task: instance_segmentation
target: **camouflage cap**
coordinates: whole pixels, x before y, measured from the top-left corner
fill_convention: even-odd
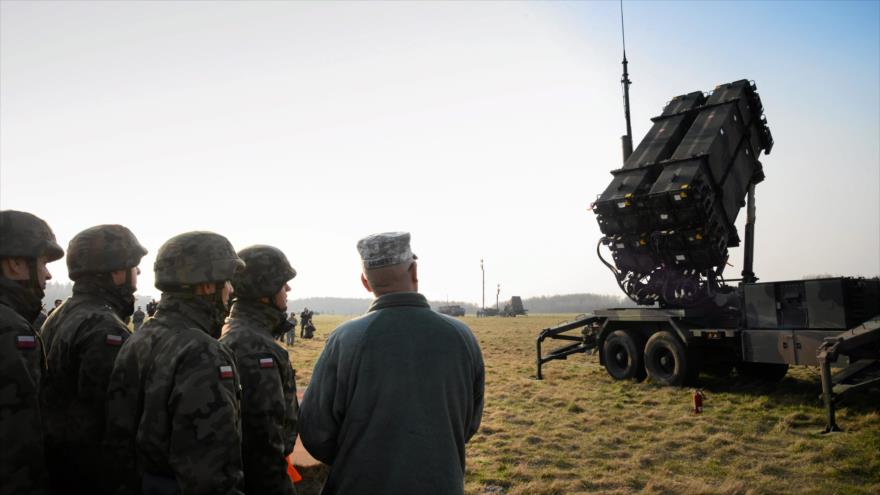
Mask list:
[[[99,225],[85,230],[79,233],[70,241],[66,260],[70,279],[74,280],[83,275],[90,274],[106,273],[131,268],[137,266],[147,251],[129,229],[121,225]]]
[[[165,242],[159,249],[154,267],[156,289],[167,291],[183,288],[202,283],[220,282],[232,280],[235,273],[245,267],[245,263],[237,255],[228,239],[221,235],[211,232],[195,231],[178,235]]]
[[[50,262],[63,258],[64,252],[57,242],[54,233],[46,222],[35,215],[25,212],[13,210],[1,210],[0,215],[0,257],[14,257],[37,258],[45,255]]]
[[[295,277],[297,273],[281,250],[267,245],[255,245],[243,249],[238,252],[238,256],[246,263],[246,268],[234,276],[232,282],[236,297],[245,299],[271,296],[278,292],[284,285],[288,281]]]
[[[408,262],[418,258],[412,252],[410,246],[410,232],[387,232],[368,236],[358,241],[357,246],[363,265],[364,269],[376,269]]]

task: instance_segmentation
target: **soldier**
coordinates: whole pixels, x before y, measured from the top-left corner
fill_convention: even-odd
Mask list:
[[[52,488],[58,493],[98,493],[105,468],[101,462],[101,443],[105,427],[106,392],[110,373],[120,347],[131,334],[125,320],[132,314],[140,262],[147,251],[128,228],[120,225],[99,225],[80,232],[69,242],[66,260],[70,279],[74,282],[73,295],[50,316],[43,327],[43,337],[46,344],[49,371],[43,380],[41,395],[46,440],[47,458]]]
[[[270,495],[294,494],[295,490],[287,473],[287,457],[293,451],[296,437],[296,420],[298,412],[295,378],[288,354],[273,338],[291,330],[286,314],[288,282],[297,274],[281,250],[270,246],[256,245],[241,250],[238,254],[246,263],[246,269],[233,278],[234,303],[221,340],[235,353],[242,385],[242,448],[246,493]]]
[[[484,367],[478,343],[468,327],[458,320],[432,311],[425,297],[419,294],[416,259],[411,250],[409,233],[394,232],[370,236],[357,243],[363,264],[361,280],[365,288],[376,296],[365,315],[342,324],[330,336],[316,365],[302,403],[298,426],[303,445],[313,457],[331,465],[322,493],[464,493],[465,444],[478,429],[483,409]]]
[[[305,338],[306,328],[311,322],[312,312],[305,306],[300,315],[300,321],[301,327],[300,336]]]
[[[294,342],[295,337],[295,333],[297,325],[297,321],[295,313],[290,313],[288,317],[288,321],[290,325],[288,330],[285,334],[285,342],[288,346],[292,346]]]
[[[52,308],[48,311],[47,316],[47,317],[51,315],[62,303],[63,301],[60,299],[56,299]]]
[[[135,332],[140,328],[143,323],[145,319],[146,315],[140,306],[138,306],[136,312],[135,310],[132,316],[133,328]]]
[[[107,424],[105,447],[108,477],[113,476],[111,489],[124,493],[175,494],[240,494],[243,483],[239,400],[241,390],[234,357],[226,346],[217,341],[226,315],[233,274],[245,266],[226,237],[210,232],[189,232],[173,237],[160,247],[154,266],[155,287],[163,292],[155,315],[124,343],[117,357],[108,386]]]
[[[0,403],[0,437],[3,445],[0,449],[0,494],[47,494],[47,479],[38,395],[38,386],[45,369],[42,339],[30,324],[41,310],[46,281],[52,278],[46,264],[59,259],[64,255],[52,231],[45,221],[29,213],[11,210],[0,211],[0,387],[3,391]]]
[[[147,315],[151,318],[153,317],[158,306],[158,302],[154,299],[150,299],[152,300],[147,304],[146,309]]]

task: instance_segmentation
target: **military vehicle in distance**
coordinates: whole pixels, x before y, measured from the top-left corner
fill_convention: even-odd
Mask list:
[[[515,317],[519,315],[526,315],[527,311],[524,307],[520,296],[512,296],[509,302],[505,304],[503,308],[500,313],[501,316],[506,317]]]
[[[624,164],[592,207],[603,235],[596,250],[601,261],[612,271],[620,287],[640,308],[598,310],[572,321],[542,330],[537,338],[537,379],[542,379],[542,364],[577,353],[598,350],[600,362],[614,379],[640,381],[649,376],[654,383],[678,386],[694,383],[701,371],[725,375],[736,369],[738,374],[771,380],[782,379],[790,365],[820,366],[827,417],[826,431],[837,430],[833,409],[842,394],[880,384],[880,280],[848,277],[758,283],[753,270],[755,186],[765,178],[759,154],[771,152],[773,141],[755,85],[745,79],[717,86],[710,94],[694,92],[675,97],[667,104],[635,151],[631,151],[626,63],[624,59],[625,108],[629,135],[623,137]],[[742,243],[734,223],[744,205],[746,215],[742,279],[725,279],[729,248]],[[548,338],[570,342],[542,356],[542,342]],[[613,265],[602,256],[603,246],[611,252]],[[832,377],[831,365],[845,368]],[[580,335],[567,334],[581,328]]]
[[[465,315],[465,310],[462,306],[458,305],[446,305],[438,307],[438,312],[444,314],[455,317],[460,317]]]

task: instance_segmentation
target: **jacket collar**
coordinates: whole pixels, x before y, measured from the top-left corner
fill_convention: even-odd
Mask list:
[[[373,300],[368,309],[368,312],[391,307],[400,307],[402,306],[430,308],[426,298],[421,294],[417,292],[395,292],[383,295]]]
[[[0,276],[0,303],[9,307],[29,322],[34,320],[41,310],[42,302],[33,292],[17,282]]]
[[[239,319],[248,321],[253,323],[252,327],[265,330],[268,335],[286,319],[287,314],[270,305],[251,301],[237,300],[234,302],[228,319]]]
[[[183,319],[195,325],[209,335],[212,335],[214,320],[214,308],[211,302],[201,297],[192,294],[180,293],[163,293],[156,312],[155,318],[160,321],[167,319]]]

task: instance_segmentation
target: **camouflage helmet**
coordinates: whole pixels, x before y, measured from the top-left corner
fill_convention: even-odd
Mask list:
[[[195,231],[178,235],[168,240],[160,247],[154,264],[155,286],[158,290],[167,291],[203,283],[220,282],[232,280],[234,274],[245,267],[245,263],[238,256],[228,239],[216,233],[200,231]]]
[[[68,245],[68,252],[66,260],[70,279],[74,280],[83,275],[90,274],[106,273],[131,268],[137,266],[147,251],[128,228],[120,225],[99,225],[85,230],[77,234]]]
[[[296,276],[296,271],[290,264],[283,252],[275,247],[264,245],[255,245],[243,249],[238,252],[238,256],[245,261],[247,267],[233,278],[232,283],[236,297],[247,299],[254,299],[271,296],[278,292],[284,285],[288,281]]]
[[[64,251],[57,243],[54,233],[45,221],[30,213],[12,210],[1,210],[0,215],[0,258],[13,257],[35,258],[46,256],[49,261],[55,261],[63,257]]]

